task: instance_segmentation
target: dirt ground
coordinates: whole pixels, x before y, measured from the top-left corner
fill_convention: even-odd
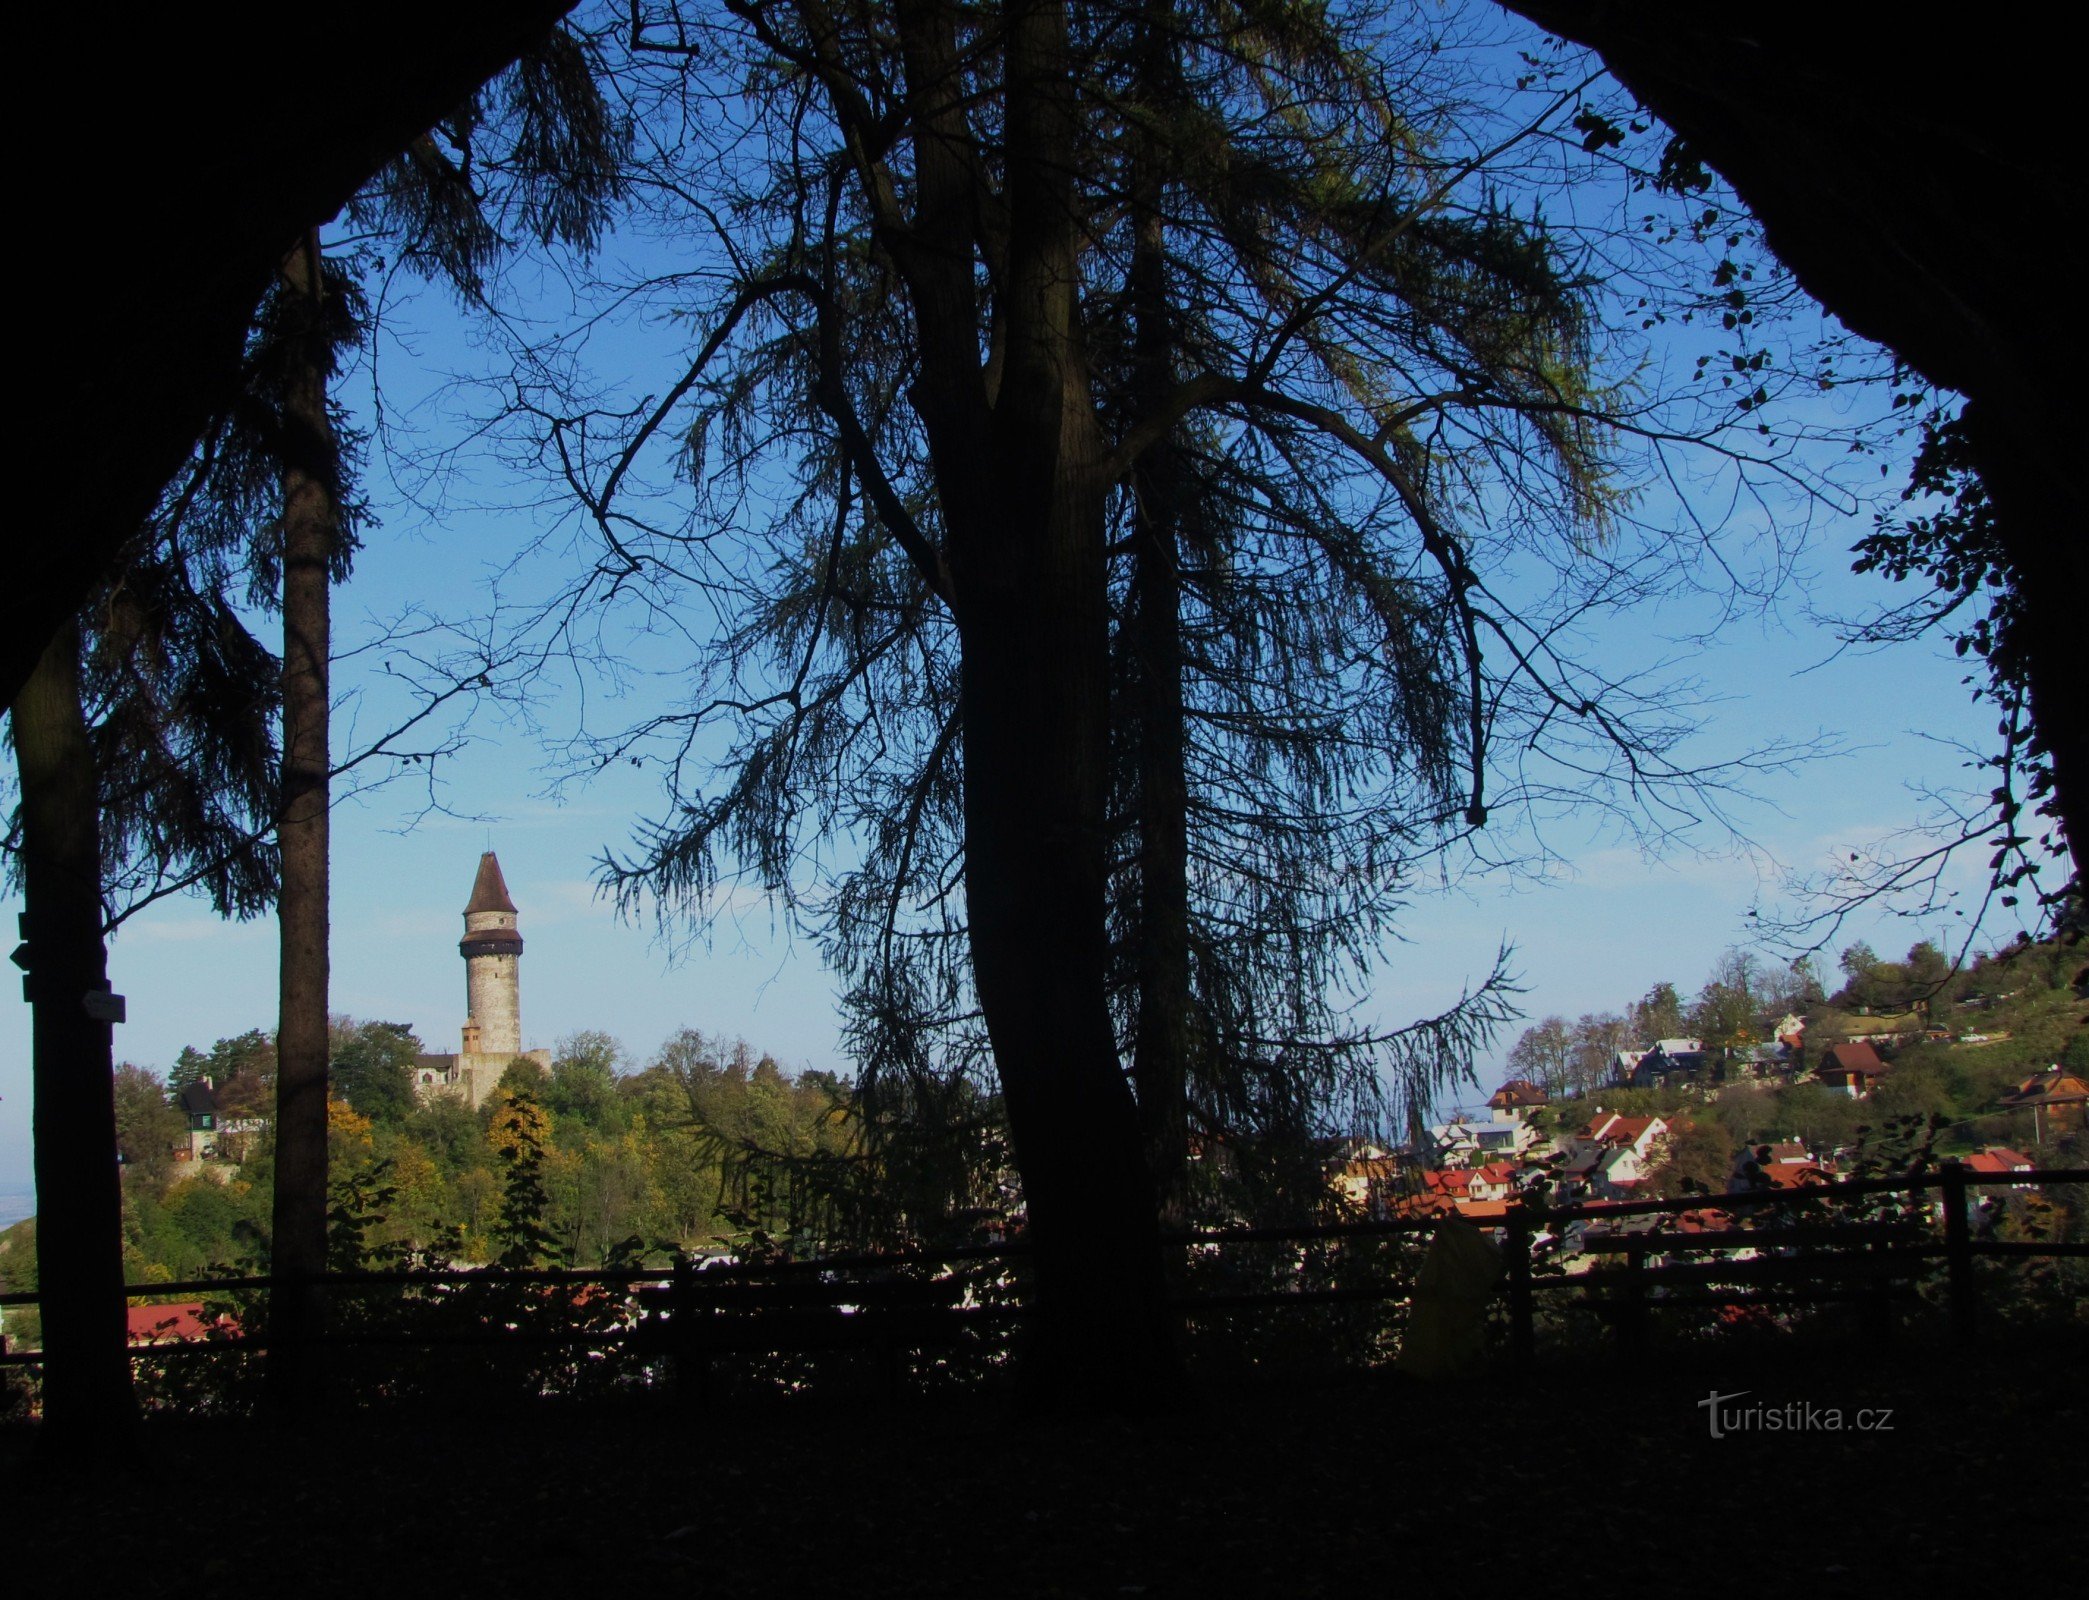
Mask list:
[[[1582,1595],[1876,1593],[1892,1582],[1920,1595],[1963,1584],[2002,1595],[2089,1576],[2083,1347],[2049,1340],[1976,1355],[1757,1352],[1629,1368],[1613,1357],[1434,1386],[1379,1373],[1329,1382],[1207,1385],[1185,1412],[1135,1421],[1030,1414],[1004,1397],[900,1406],[808,1400],[704,1409],[625,1405],[484,1414],[362,1414],[325,1427],[149,1422],[131,1462],[95,1471],[49,1468],[27,1429],[3,1435],[8,1575],[19,1585],[48,1573],[64,1595],[665,1594],[679,1596],[1262,1596],[1445,1588]],[[1716,1390],[1731,1424],[1715,1439],[1704,1399]]]

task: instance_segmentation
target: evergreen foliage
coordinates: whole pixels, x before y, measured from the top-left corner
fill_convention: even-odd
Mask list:
[[[501,1248],[496,1260],[501,1266],[518,1268],[555,1264],[560,1257],[559,1245],[545,1224],[549,1201],[542,1178],[546,1152],[539,1106],[525,1090],[496,1102],[491,1132],[503,1168],[501,1206],[492,1237]]]
[[[977,993],[983,766],[977,663],[993,629],[966,598],[997,500],[1037,498],[984,466],[994,450],[1054,452],[1074,435],[1018,443],[1029,397],[1059,383],[1083,437],[1039,484],[1078,484],[1082,591],[1036,605],[1068,629],[1027,672],[1050,677],[1102,642],[1107,699],[1100,817],[1046,816],[1015,831],[1105,855],[1106,1010],[1116,1065],[1130,1069],[1163,1202],[1193,1140],[1296,1155],[1334,1126],[1401,1123],[1513,1014],[1514,985],[1498,959],[1461,1003],[1406,1030],[1364,1025],[1353,1013],[1420,868],[1503,812],[1718,786],[1672,759],[1686,725],[1669,706],[1584,674],[1562,649],[1577,620],[1674,574],[1674,553],[1630,548],[1616,462],[1641,401],[1609,377],[1596,286],[1544,224],[1503,202],[1484,133],[1463,127],[1450,77],[1389,9],[1177,4],[1074,8],[1037,85],[987,14],[932,6],[904,15],[764,4],[640,16],[630,90],[656,154],[645,176],[663,225],[715,233],[732,270],[701,314],[709,337],[665,400],[637,408],[612,450],[593,442],[608,413],[533,400],[542,446],[603,534],[616,594],[678,612],[692,591],[725,613],[690,709],[598,742],[603,763],[669,740],[670,814],[609,871],[627,902],[701,916],[723,880],[752,880],[794,911],[847,982],[851,1050],[893,1130],[938,1106],[961,1076],[985,1099],[1024,1069],[988,1049],[993,1002]],[[1030,388],[1005,377],[1030,314],[1010,264],[1062,223],[1078,241],[1072,299]],[[1024,94],[1068,120],[1037,189],[1025,188]],[[1489,586],[1534,568],[1550,593],[1521,609]],[[719,726],[730,748],[700,772],[694,729]],[[688,316],[682,279],[662,288]],[[1053,7],[1020,26],[1060,27]]]

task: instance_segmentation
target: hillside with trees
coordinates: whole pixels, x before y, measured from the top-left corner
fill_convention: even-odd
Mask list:
[[[791,1073],[747,1045],[682,1029],[641,1062],[606,1032],[583,1032],[561,1040],[548,1073],[525,1058],[510,1068],[494,1098],[474,1111],[455,1098],[417,1099],[410,1073],[421,1042],[402,1024],[334,1019],[328,1149],[334,1208],[360,1207],[361,1245],[375,1254],[425,1253],[465,1265],[499,1256],[506,1118],[523,1105],[542,1150],[544,1260],[574,1266],[600,1265],[620,1251],[659,1260],[672,1250],[698,1256],[756,1243],[844,1242],[877,1225],[891,1238],[918,1224],[956,1231],[989,1225],[997,1196],[984,1190],[965,1206],[908,1211],[902,1183],[881,1183],[892,1162],[873,1162],[852,1084],[828,1072]],[[276,1149],[267,1118],[275,1062],[268,1034],[255,1029],[182,1054],[166,1079],[129,1063],[118,1069],[117,1113],[124,1157],[123,1215],[125,1279],[146,1284],[266,1267]],[[189,1160],[188,1125],[173,1096],[204,1079],[214,1087],[219,1124],[204,1160]],[[33,1288],[33,1220],[8,1231],[0,1271],[8,1287]]]
[[[1869,1131],[1907,1118],[1934,1130],[1937,1154],[1958,1154],[1998,1144],[2032,1151],[2044,1135],[2032,1111],[2002,1104],[2024,1080],[2053,1066],[2089,1072],[2089,1000],[2083,995],[2081,950],[2071,943],[2023,941],[1980,956],[1959,970],[1930,941],[1917,942],[1898,962],[1881,959],[1867,944],[1852,944],[1839,958],[1842,986],[1825,995],[1808,962],[1781,968],[1747,951],[1729,951],[1687,1002],[1666,981],[1620,1012],[1544,1018],[1525,1031],[1507,1057],[1510,1072],[1547,1087],[1554,1101],[1540,1116],[1549,1128],[1572,1129],[1600,1108],[1632,1116],[1661,1115],[1678,1129],[1658,1185],[1679,1193],[1688,1179],[1716,1193],[1741,1146],[1790,1139],[1822,1152],[1851,1149]],[[1615,1075],[1616,1053],[1646,1050],[1665,1037],[1703,1043],[1708,1063],[1695,1075],[1652,1086],[1622,1084]],[[1862,1099],[1818,1082],[1811,1067],[1831,1044],[1883,1035],[1876,1050],[1888,1068]],[[1791,1015],[1805,1024],[1785,1059],[1768,1065],[1753,1052]],[[2079,1147],[2079,1134],[2049,1151],[2058,1161]]]

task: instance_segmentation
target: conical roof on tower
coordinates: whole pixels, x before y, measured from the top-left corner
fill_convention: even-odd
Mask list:
[[[482,853],[470,899],[465,910],[465,915],[482,912],[502,912],[514,914],[517,910],[509,894],[495,853],[489,850]]]

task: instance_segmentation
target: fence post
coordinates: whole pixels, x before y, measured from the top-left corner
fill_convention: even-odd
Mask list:
[[[1975,1333],[1976,1307],[1971,1242],[1967,1203],[1967,1169],[1956,1158],[1945,1161],[1941,1170],[1947,1273],[1947,1299],[1954,1336],[1961,1340],[1970,1340]]]
[[[686,1252],[677,1249],[672,1258],[669,1294],[668,1341],[675,1380],[675,1392],[678,1403],[686,1404],[695,1399],[698,1391],[707,1385],[708,1371],[697,1365],[694,1336],[695,1303],[692,1265]]]
[[[1648,1248],[1645,1235],[1629,1240],[1622,1291],[1618,1328],[1621,1351],[1630,1356],[1643,1355],[1647,1346],[1649,1309],[1647,1296],[1646,1259]]]
[[[1534,1358],[1534,1318],[1531,1249],[1533,1223],[1529,1212],[1520,1206],[1509,1212],[1507,1219],[1507,1274],[1510,1320],[1510,1348],[1512,1363],[1519,1368],[1527,1368]]]
[[[1888,1264],[1879,1259],[1890,1251],[1893,1246],[1882,1240],[1860,1248],[1860,1254],[1868,1258],[1870,1271],[1860,1287],[1859,1316],[1860,1326],[1865,1336],[1875,1344],[1883,1345],[1891,1341],[1893,1331],[1892,1305],[1888,1295],[1887,1278],[1880,1268]]]

